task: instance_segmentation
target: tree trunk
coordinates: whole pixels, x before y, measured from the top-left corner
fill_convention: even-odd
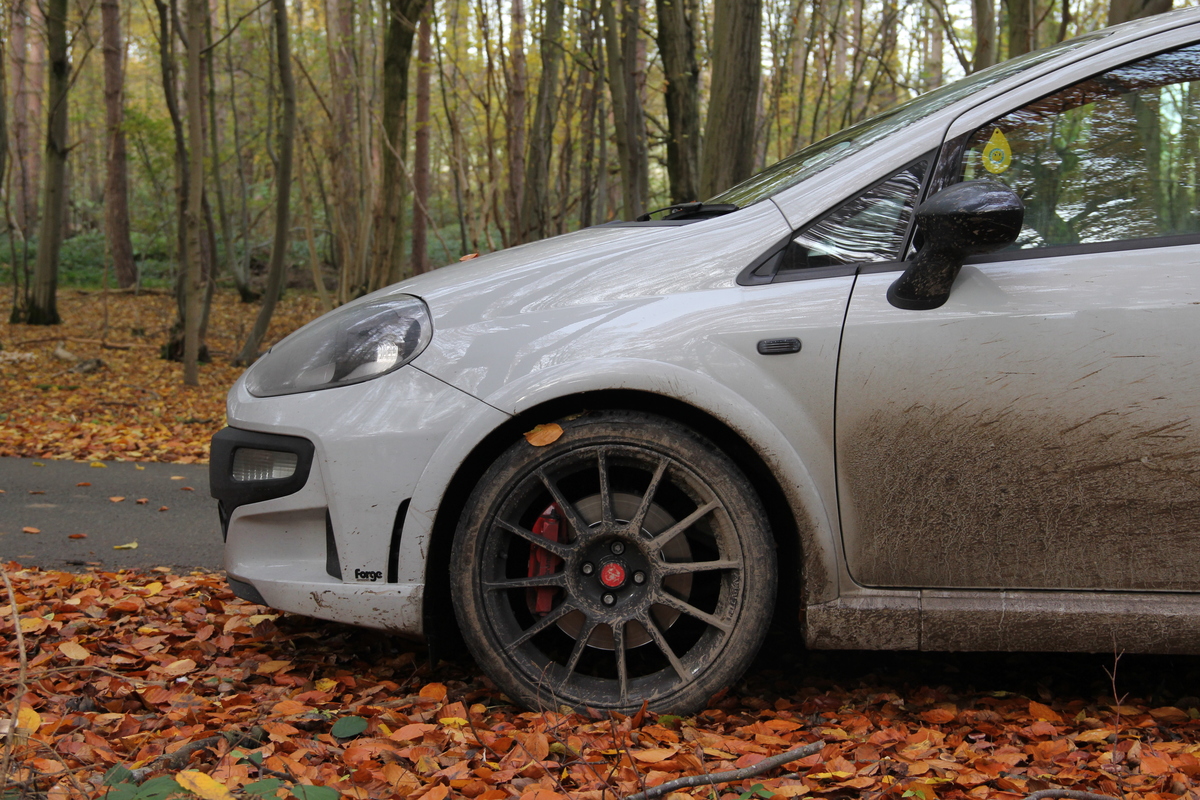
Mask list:
[[[46,4],[46,31],[50,70],[45,158],[45,173],[36,265],[31,301],[24,320],[30,324],[52,325],[61,322],[56,306],[56,296],[59,255],[62,240],[66,207],[66,164],[68,153],[68,96],[70,69],[66,27],[68,0],[48,0]]]
[[[710,198],[749,177],[753,172],[755,116],[761,67],[761,30],[762,0],[716,0],[713,39],[713,72],[701,176],[701,194]]]
[[[615,0],[609,2],[601,1],[609,87],[612,100],[624,217],[634,219],[645,212],[648,201],[648,159],[643,111],[636,81],[636,43],[639,32],[639,0]]]
[[[408,73],[416,23],[427,0],[388,0],[387,24],[384,39],[383,70],[382,149],[380,158],[382,175],[374,224],[375,254],[369,289],[374,290],[399,279],[403,261],[402,234],[402,211],[407,185],[403,160],[407,141],[405,120],[408,86]]]
[[[662,57],[666,91],[665,97],[668,121],[667,158],[671,203],[682,203],[700,199],[700,161],[702,134],[700,117],[699,68],[696,58],[696,28],[699,18],[698,0],[656,0],[658,20],[658,45]]]
[[[523,0],[511,0],[511,24],[509,49],[510,69],[506,72],[507,88],[507,101],[505,109],[509,173],[506,209],[508,235],[505,244],[519,243],[520,211],[524,189],[526,159],[525,130],[527,107],[528,79],[524,42],[526,19]]]
[[[1172,10],[1172,0],[1110,0],[1107,22],[1109,26],[1132,20],[1146,17]]]
[[[186,385],[195,386],[199,384],[200,332],[202,321],[205,286],[203,280],[201,235],[204,171],[202,56],[207,8],[206,0],[187,0],[187,33],[186,78],[188,146],[187,175],[188,185],[184,218],[185,237],[184,266],[184,315],[183,380]]]
[[[1033,51],[1036,29],[1034,21],[1034,0],[1007,0],[1008,8],[1008,59]]]
[[[530,132],[524,185],[515,240],[519,243],[537,240],[550,235],[551,216],[550,187],[550,171],[560,63],[564,5],[563,0],[545,0],[540,50],[542,70],[539,81],[533,124]]]
[[[117,0],[101,0],[104,67],[104,87],[108,149],[106,181],[104,191],[105,223],[109,252],[118,284],[122,288],[129,288],[137,282],[137,272],[131,243],[128,201],[128,174],[125,133],[123,127],[124,45],[120,29],[120,12]]]
[[[41,126],[45,45],[40,33],[43,24],[40,4],[34,0],[17,0],[12,10],[13,24],[12,29],[13,89],[14,193],[16,201],[16,222],[25,238],[29,238],[37,227],[41,163],[38,130]]]
[[[430,149],[432,129],[431,112],[432,42],[430,17],[434,12],[434,0],[430,0],[428,7],[422,15],[419,27],[418,41],[414,146],[414,198],[412,244],[412,270],[414,274],[421,274],[431,269],[428,251],[427,235],[430,218],[428,210],[431,197],[431,177]]]
[[[357,177],[359,169],[357,162],[356,99],[359,93],[355,72],[353,5],[351,0],[325,0],[327,43],[330,66],[330,99],[331,135],[328,141],[327,154],[332,185],[331,224],[335,243],[335,259],[338,269],[348,274],[360,263],[359,221],[362,213]]]
[[[276,200],[274,232],[268,272],[268,280],[261,307],[252,330],[236,362],[241,365],[248,365],[258,357],[259,348],[268,329],[283,283],[285,255],[288,247],[290,222],[289,216],[295,133],[296,105],[296,93],[291,64],[290,43],[286,0],[272,0],[282,109],[280,125],[276,180]]]
[[[975,33],[975,47],[972,64],[972,71],[978,71],[997,63],[998,57],[998,50],[995,0],[972,0],[972,14]]]
[[[581,228],[591,227],[595,220],[595,205],[598,194],[596,188],[599,178],[599,166],[597,156],[597,119],[603,113],[602,102],[604,64],[602,47],[597,47],[597,26],[595,14],[595,0],[588,0],[588,4],[580,10],[578,38],[586,63],[595,64],[597,70],[582,78],[584,85],[581,102],[581,125],[580,132],[583,139],[580,196],[580,213],[579,224]]]

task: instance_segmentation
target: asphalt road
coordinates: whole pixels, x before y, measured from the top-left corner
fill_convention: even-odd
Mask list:
[[[222,565],[222,542],[215,500],[209,496],[208,466],[158,463],[101,462],[105,467],[93,467],[87,463],[21,458],[0,458],[0,561],[52,569],[79,571],[92,567],[106,569],[165,567],[219,569]],[[136,543],[137,548],[113,548]]]

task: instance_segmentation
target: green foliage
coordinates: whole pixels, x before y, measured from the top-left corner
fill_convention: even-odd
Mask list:
[[[738,800],[750,800],[751,797],[758,797],[767,800],[773,796],[773,792],[765,788],[763,784],[759,783],[755,783],[746,791],[739,795]]]
[[[368,723],[365,718],[357,716],[347,716],[339,719],[335,722],[331,729],[332,736],[341,739],[353,738],[364,732],[368,728]]]

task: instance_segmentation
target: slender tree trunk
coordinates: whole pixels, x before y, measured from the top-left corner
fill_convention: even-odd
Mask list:
[[[526,170],[526,125],[528,85],[527,65],[524,44],[526,25],[524,0],[511,0],[511,24],[509,44],[510,69],[506,72],[507,88],[506,119],[509,174],[506,203],[508,236],[505,244],[518,243],[525,240],[520,238],[520,214]]]
[[[184,317],[183,380],[186,385],[195,386],[199,384],[200,335],[205,287],[203,277],[201,236],[204,170],[202,55],[207,7],[205,0],[187,0],[186,12],[187,16],[186,88],[187,106],[188,156],[187,165],[188,187],[184,217],[185,240],[184,263]]]
[[[975,33],[975,47],[972,62],[972,71],[978,71],[997,63],[998,53],[997,30],[995,0],[972,0],[972,14]]]
[[[432,129],[431,110],[432,47],[431,16],[434,12],[434,0],[430,0],[419,24],[417,65],[413,179],[414,187],[414,198],[412,244],[412,268],[414,275],[430,271],[427,236],[430,219],[428,210],[431,197],[431,177],[430,149]]]
[[[408,73],[417,21],[427,0],[388,0],[383,60],[383,90],[381,170],[382,175],[374,228],[375,255],[369,289],[377,289],[399,279],[403,260],[402,233],[402,210],[407,188],[404,161],[407,140],[405,120],[408,86]]]
[[[943,9],[941,0],[928,0],[930,6],[926,11],[930,15],[927,22],[928,42],[924,57],[923,79],[925,91],[936,87],[943,83],[944,31],[941,22]]]
[[[276,184],[276,200],[274,232],[268,272],[268,280],[261,307],[252,330],[237,360],[237,364],[248,365],[257,358],[260,345],[267,332],[283,284],[284,264],[289,239],[291,186],[295,135],[296,93],[291,64],[289,29],[286,0],[272,0],[282,111],[279,132]]]
[[[552,217],[550,198],[550,169],[558,90],[564,5],[563,0],[546,0],[543,7],[544,11],[540,50],[542,65],[533,123],[529,138],[528,156],[516,236],[516,243],[532,241],[550,236]]]
[[[699,88],[700,72],[696,57],[696,28],[699,18],[698,0],[656,0],[658,23],[658,40],[666,84],[666,104],[668,120],[667,159],[671,203],[681,203],[700,199],[700,159],[702,136]]]
[[[70,77],[70,67],[66,28],[68,0],[48,0],[46,4],[46,31],[50,70],[45,159],[45,174],[36,266],[31,300],[25,320],[29,324],[54,325],[61,321],[56,306],[56,296],[59,256],[63,233],[66,208],[66,164],[68,153],[68,93]]]
[[[648,201],[648,158],[642,108],[636,84],[636,41],[639,34],[639,0],[615,0],[608,2],[601,3],[604,26],[608,77],[616,138],[624,216],[631,220],[645,212]]]
[[[211,52],[206,60],[208,113],[208,145],[210,149],[210,179],[216,195],[218,217],[223,245],[224,262],[242,303],[252,302],[259,296],[250,288],[248,270],[243,269],[234,247],[234,238],[221,168],[220,130],[216,89],[215,58]],[[206,21],[206,38],[211,42],[213,19],[211,14]],[[216,256],[214,247],[212,262],[215,268]]]
[[[14,68],[13,85],[13,99],[14,177],[16,201],[16,220],[25,238],[29,238],[37,227],[40,180],[42,159],[38,133],[42,122],[45,44],[41,34],[43,23],[40,4],[34,0],[17,0],[13,7],[12,54]]]
[[[1036,33],[1034,18],[1034,0],[1007,0],[1008,10],[1008,58],[1012,58],[1033,50]]]
[[[581,102],[581,134],[583,141],[581,172],[579,225],[582,229],[593,225],[595,220],[596,185],[598,181],[597,136],[596,126],[602,100],[604,67],[603,48],[597,46],[597,22],[595,12],[595,0],[591,0],[579,11],[578,38],[586,62],[593,65],[594,69],[581,79],[584,83]]]
[[[332,185],[331,220],[335,245],[335,260],[339,269],[349,274],[359,262],[359,223],[361,211],[358,180],[357,148],[356,115],[358,90],[355,62],[353,6],[351,0],[325,0],[328,56],[330,65],[330,99],[331,135],[328,141],[327,154]]]
[[[761,28],[762,0],[715,0],[712,88],[710,98],[701,175],[701,190],[704,198],[718,194],[750,176],[753,172],[755,114],[761,68]]]
[[[102,0],[101,5],[104,66],[104,86],[108,150],[107,177],[104,192],[105,223],[109,252],[118,284],[122,288],[129,288],[137,282],[137,272],[131,243],[128,201],[128,173],[125,132],[123,128],[124,62],[124,44],[120,28],[120,12],[117,0]]]

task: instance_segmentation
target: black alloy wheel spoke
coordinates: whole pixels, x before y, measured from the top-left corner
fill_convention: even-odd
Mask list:
[[[645,610],[638,615],[637,620],[647,632],[653,642],[665,656],[680,679],[686,683],[691,677],[682,663],[653,620],[652,615]]]
[[[722,507],[718,500],[710,500],[709,502],[699,507],[683,519],[656,535],[649,541],[649,547],[659,551],[671,541],[713,510]]]
[[[614,645],[614,655],[616,662],[620,699],[621,705],[626,705],[628,701],[628,667],[626,655],[625,628],[625,619],[610,624]]]
[[[515,648],[521,646],[540,633],[558,622],[570,612],[576,610],[575,606],[568,600],[561,603],[538,621],[523,632],[521,636],[512,642],[511,647]]]
[[[665,457],[660,457],[654,473],[642,499],[640,506],[633,518],[629,523],[628,530],[635,534],[640,532],[649,511],[652,506],[655,495],[669,464],[669,459]]]
[[[566,560],[574,549],[571,545],[553,541],[524,528],[497,517],[495,521],[496,525],[536,546],[545,550],[562,559]]]
[[[598,465],[600,492],[601,524],[607,527],[612,525],[615,519],[607,458],[607,451],[603,448],[598,448]]]
[[[741,561],[724,559],[715,561],[695,562],[690,561],[684,562],[660,562],[657,570],[660,575],[667,576],[713,571],[740,569],[744,566]]]
[[[546,474],[544,470],[538,468],[537,473],[540,480],[564,514],[570,526],[574,531],[577,540],[584,538],[590,532],[590,525],[579,512],[577,508],[563,495],[559,488]]]
[[[592,633],[599,624],[584,612],[580,612],[585,614],[586,622],[582,625],[570,655],[564,667],[564,675],[559,684],[560,691],[571,679],[587,646]]]
[[[733,623],[703,611],[682,600],[667,593],[659,591],[654,598],[654,601],[697,619],[727,634],[732,633]]]
[[[549,587],[566,587],[566,576],[560,572],[547,575],[489,581],[483,581],[483,588],[488,591],[502,591],[514,589]]]

